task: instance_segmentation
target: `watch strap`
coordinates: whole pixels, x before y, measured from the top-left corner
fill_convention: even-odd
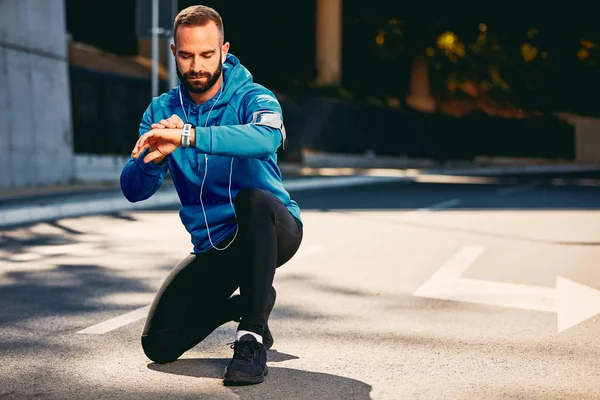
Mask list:
[[[185,123],[182,132],[181,143],[181,147],[182,147],[186,148],[190,146],[190,137],[192,126],[191,124]]]

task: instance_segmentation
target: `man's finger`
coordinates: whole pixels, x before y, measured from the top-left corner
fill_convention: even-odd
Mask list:
[[[180,117],[178,115],[174,114],[172,116],[167,119],[176,126],[174,127],[180,129],[184,127],[184,123]]]
[[[142,152],[146,148],[150,146],[147,146],[141,149],[136,146],[132,152],[132,157],[135,159],[137,159]]]
[[[164,129],[167,127],[159,123],[156,123],[151,125],[151,129]]]
[[[143,161],[144,161],[146,164],[158,158],[164,157],[164,156],[159,150],[155,150],[150,152],[144,157]]]
[[[135,156],[139,155],[140,144],[142,139],[141,136],[136,143],[133,149],[132,154]]]
[[[156,130],[152,130],[150,131],[145,133],[140,139],[139,145],[140,149],[142,147],[152,139],[153,139],[155,132],[157,132]]]
[[[170,119],[164,119],[160,121],[159,120],[159,124],[163,125],[162,129],[166,128],[170,128],[172,129],[176,128],[176,124],[172,121]]]
[[[132,156],[136,159],[139,154],[139,148],[140,142],[142,139],[142,137],[139,137],[137,141],[132,150]]]
[[[136,148],[136,152],[137,154],[141,153],[142,149],[146,144],[148,140],[151,136],[152,134],[149,132],[147,132],[139,138]]]
[[[148,143],[147,143],[139,150],[138,155],[139,158],[139,155],[143,153],[146,149],[150,148],[152,146]]]

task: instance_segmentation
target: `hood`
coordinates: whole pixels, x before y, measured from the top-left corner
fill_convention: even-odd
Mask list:
[[[224,90],[221,96],[220,100],[227,102],[229,102],[236,92],[242,87],[253,82],[253,78],[250,72],[240,62],[238,58],[233,55],[228,53],[226,57],[226,60],[223,66],[224,80]]]

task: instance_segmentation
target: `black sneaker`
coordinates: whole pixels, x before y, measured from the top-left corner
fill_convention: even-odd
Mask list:
[[[258,342],[252,334],[247,334],[242,336],[239,340],[234,342],[231,347],[234,349],[234,355],[225,370],[223,381],[225,385],[243,385],[260,383],[264,381],[264,376],[268,375],[267,358],[267,353],[264,345]]]
[[[267,309],[266,318],[266,323],[264,327],[263,335],[263,341],[264,347],[268,350],[271,348],[274,342],[274,339],[270,330],[268,326],[268,320],[272,311],[273,310],[276,298],[276,292],[274,287],[272,287],[272,299]],[[241,320],[240,314],[241,314],[242,305],[241,301],[242,299],[239,294],[235,294],[229,298],[229,307],[231,316],[231,320],[235,322],[240,322]]]

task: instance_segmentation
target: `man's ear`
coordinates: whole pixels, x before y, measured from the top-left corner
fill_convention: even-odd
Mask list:
[[[170,48],[172,52],[173,56],[176,56],[176,48],[174,44],[170,44]]]
[[[222,46],[221,57],[222,55],[222,63],[225,63],[226,57],[231,43],[227,42]]]

